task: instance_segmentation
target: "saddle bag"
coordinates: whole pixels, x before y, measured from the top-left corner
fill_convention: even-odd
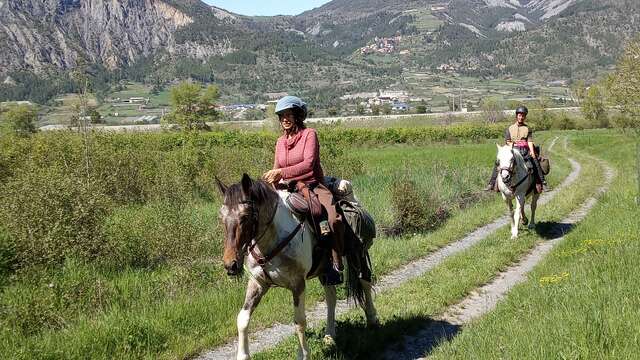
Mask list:
[[[548,175],[550,171],[550,162],[548,158],[542,156],[541,147],[540,145],[534,145],[535,150],[539,160],[539,164],[542,171],[544,175]]]
[[[376,235],[376,231],[375,222],[371,215],[361,206],[357,203],[350,202],[345,200],[340,200],[338,204],[342,211],[347,224],[351,229],[354,235],[362,245],[365,250],[368,250],[371,246]]]
[[[548,175],[550,172],[550,161],[549,159],[545,157],[541,157],[539,161],[540,166],[542,171],[544,175]]]

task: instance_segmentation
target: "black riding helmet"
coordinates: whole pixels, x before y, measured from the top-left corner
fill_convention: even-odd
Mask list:
[[[523,106],[519,106],[516,110],[516,115],[520,113],[526,115],[528,114],[528,110],[527,107]]]

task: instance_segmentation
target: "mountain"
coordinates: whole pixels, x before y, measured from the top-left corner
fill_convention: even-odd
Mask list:
[[[335,0],[296,16],[258,17],[243,16],[193,0],[0,0],[0,76],[10,75],[13,82],[0,86],[0,98],[20,98],[38,88],[19,88],[30,79],[76,68],[80,64],[93,64],[96,79],[106,83],[124,78],[162,85],[182,77],[221,84],[224,91],[250,101],[267,92],[306,90],[320,102],[330,102],[340,93],[381,88],[393,83],[404,71],[431,71],[444,68],[473,76],[533,76],[541,78],[588,78],[614,63],[628,40],[640,31],[637,0],[384,0]],[[387,53],[368,55],[359,49],[391,36],[397,41],[397,47]]]

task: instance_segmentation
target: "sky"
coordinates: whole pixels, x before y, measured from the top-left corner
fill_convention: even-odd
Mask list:
[[[237,14],[253,16],[291,15],[296,15],[308,10],[318,7],[330,1],[328,0],[203,0],[209,4],[230,11]]]

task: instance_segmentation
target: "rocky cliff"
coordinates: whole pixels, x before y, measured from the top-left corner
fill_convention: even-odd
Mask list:
[[[113,69],[142,57],[151,55],[160,50],[174,53],[183,51],[193,55],[207,56],[226,51],[227,44],[214,44],[204,45],[187,43],[177,44],[174,34],[177,30],[194,22],[193,17],[166,2],[155,0],[12,0],[0,1],[0,46],[3,50],[0,56],[0,68],[6,71],[17,70],[27,70],[41,72],[50,69],[71,69],[82,59],[89,63],[101,63],[107,67]]]

